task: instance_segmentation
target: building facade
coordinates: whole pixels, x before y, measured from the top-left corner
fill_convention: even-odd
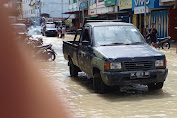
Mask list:
[[[145,32],[145,26],[146,28],[146,32],[150,27],[151,29],[151,23],[155,23],[156,24],[156,28],[158,31],[158,37],[162,37],[171,36],[173,40],[177,40],[177,32],[175,28],[173,27],[177,27],[177,0],[146,0],[146,20],[144,15],[145,13],[144,0],[86,0],[83,1],[88,1],[87,2],[88,5],[83,5],[86,6],[84,9],[84,16],[86,16],[90,19],[102,19],[107,20],[114,19],[121,19],[123,23],[124,22],[133,23],[141,32],[143,35]],[[79,17],[83,16],[83,15],[81,15],[83,11],[82,9],[82,5],[79,4],[83,2],[82,0],[69,0],[70,2],[70,13],[74,13],[76,19]],[[79,23],[81,20],[77,20]],[[146,21],[146,27],[145,24],[145,19]]]
[[[108,20],[113,19],[117,19],[117,11],[118,13],[117,4],[117,0],[89,0],[88,11],[88,17],[89,15],[91,19],[103,19],[107,20],[106,19]]]
[[[38,21],[37,19],[39,19],[41,15],[45,15],[51,18],[62,19],[70,18],[74,18],[74,17],[67,14],[63,14],[63,13],[68,11],[69,7],[69,1],[67,0],[22,0],[23,16],[23,18],[30,19],[28,18],[32,18]]]
[[[15,16],[17,19],[21,19],[22,17],[22,11],[21,4],[21,0],[10,0],[6,5],[8,8],[9,12],[11,16]]]

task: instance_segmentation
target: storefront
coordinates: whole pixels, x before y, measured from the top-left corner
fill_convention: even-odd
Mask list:
[[[174,28],[177,27],[177,7],[176,9],[177,5],[177,1],[173,0],[160,0],[160,5],[163,6],[168,6],[172,7],[168,9],[168,34],[171,38],[173,40],[177,40],[177,29]]]
[[[177,27],[177,8],[175,9],[169,9],[168,12],[168,34],[171,38],[173,40],[177,40],[177,29],[174,27]]]
[[[119,0],[118,9],[118,19],[121,19],[123,22],[132,23],[132,18],[133,14],[132,9],[132,0]]]
[[[96,1],[89,2],[89,5],[88,14],[90,17],[90,19],[95,19],[106,20],[110,20],[117,19],[117,10],[116,3],[117,5],[117,0],[107,0],[103,1],[95,0]]]
[[[155,23],[156,24],[156,28],[158,32],[158,37],[167,37],[168,35],[168,11],[166,8],[165,10],[161,10],[151,11],[151,14],[150,23]]]
[[[154,23],[156,24],[156,28],[158,32],[158,37],[163,37],[168,35],[168,7],[159,6],[159,0],[146,0],[146,11],[147,15],[146,19],[147,23],[146,21],[146,27],[150,28],[152,26],[149,24]],[[133,0],[132,7],[132,11],[134,11],[134,20],[133,22],[138,25],[138,27],[142,34],[143,34],[145,30],[144,29],[145,25],[144,27],[144,21],[145,21],[144,17],[145,9],[144,5],[144,1],[140,0]]]

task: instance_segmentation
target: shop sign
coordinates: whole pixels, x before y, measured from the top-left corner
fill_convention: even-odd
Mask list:
[[[106,5],[104,6],[111,6],[116,5],[117,0],[105,0],[104,4]]]
[[[176,0],[174,0],[160,0],[160,2],[172,2]]]
[[[103,7],[105,8],[101,8],[97,9],[97,14],[104,14],[112,12],[114,12],[114,8],[112,7]]]
[[[78,4],[76,3],[69,5],[69,11],[79,11]]]
[[[133,9],[133,12],[135,7],[139,7],[144,6],[144,0],[132,0],[132,11]],[[146,4],[148,8],[155,8],[155,5],[154,7],[155,3],[156,0],[146,0]],[[156,8],[157,8],[157,7],[156,6]]]
[[[89,9],[88,11],[88,15],[92,16],[97,14],[96,11],[96,9]]]
[[[84,1],[80,3],[80,8],[81,10],[89,8],[88,7],[88,1]]]
[[[96,3],[96,0],[89,0],[89,6],[90,6]]]
[[[141,7],[135,7],[134,10],[134,14],[141,14],[145,13],[145,7],[143,6],[139,6]],[[146,13],[150,12],[149,11],[148,7],[146,7]]]
[[[119,10],[127,9],[131,9],[132,7],[132,0],[119,0]]]

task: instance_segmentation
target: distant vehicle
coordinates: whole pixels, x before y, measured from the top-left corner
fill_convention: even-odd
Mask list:
[[[137,28],[132,24],[119,22],[107,21],[88,21],[83,27],[81,31],[81,35],[77,35],[79,31],[77,32],[73,41],[63,41],[63,50],[64,58],[69,61],[68,63],[70,71],[70,75],[73,77],[77,76],[79,72],[83,71],[91,77],[93,78],[93,86],[96,93],[103,93],[111,86],[120,86],[133,85],[138,84],[147,85],[149,89],[161,89],[167,76],[168,70],[166,67],[166,58],[163,53],[148,45],[143,37]],[[76,39],[80,36],[79,40]]]
[[[51,22],[48,22],[42,27],[41,32],[43,36],[57,36],[57,29],[55,23]]]

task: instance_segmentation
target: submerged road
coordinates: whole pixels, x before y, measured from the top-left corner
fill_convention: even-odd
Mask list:
[[[41,62],[41,68],[44,73],[50,78],[51,84],[54,88],[56,90],[56,94],[62,98],[66,103],[66,107],[70,109],[73,113],[73,118],[177,118],[177,88],[176,90],[177,84],[177,55],[174,49],[160,50],[166,54],[168,63],[169,73],[166,81],[162,90],[151,91],[143,92],[139,91],[129,92],[120,92],[116,91],[106,94],[102,95],[94,93],[92,86],[92,80],[84,73],[79,73],[79,77],[75,78],[70,77],[69,73],[69,69],[67,65],[67,61],[63,59],[62,46],[63,40],[73,40],[74,35],[67,35],[65,39],[60,39],[56,37],[43,37],[44,45],[49,43],[53,44],[53,48],[57,53],[57,59],[53,62]]]

